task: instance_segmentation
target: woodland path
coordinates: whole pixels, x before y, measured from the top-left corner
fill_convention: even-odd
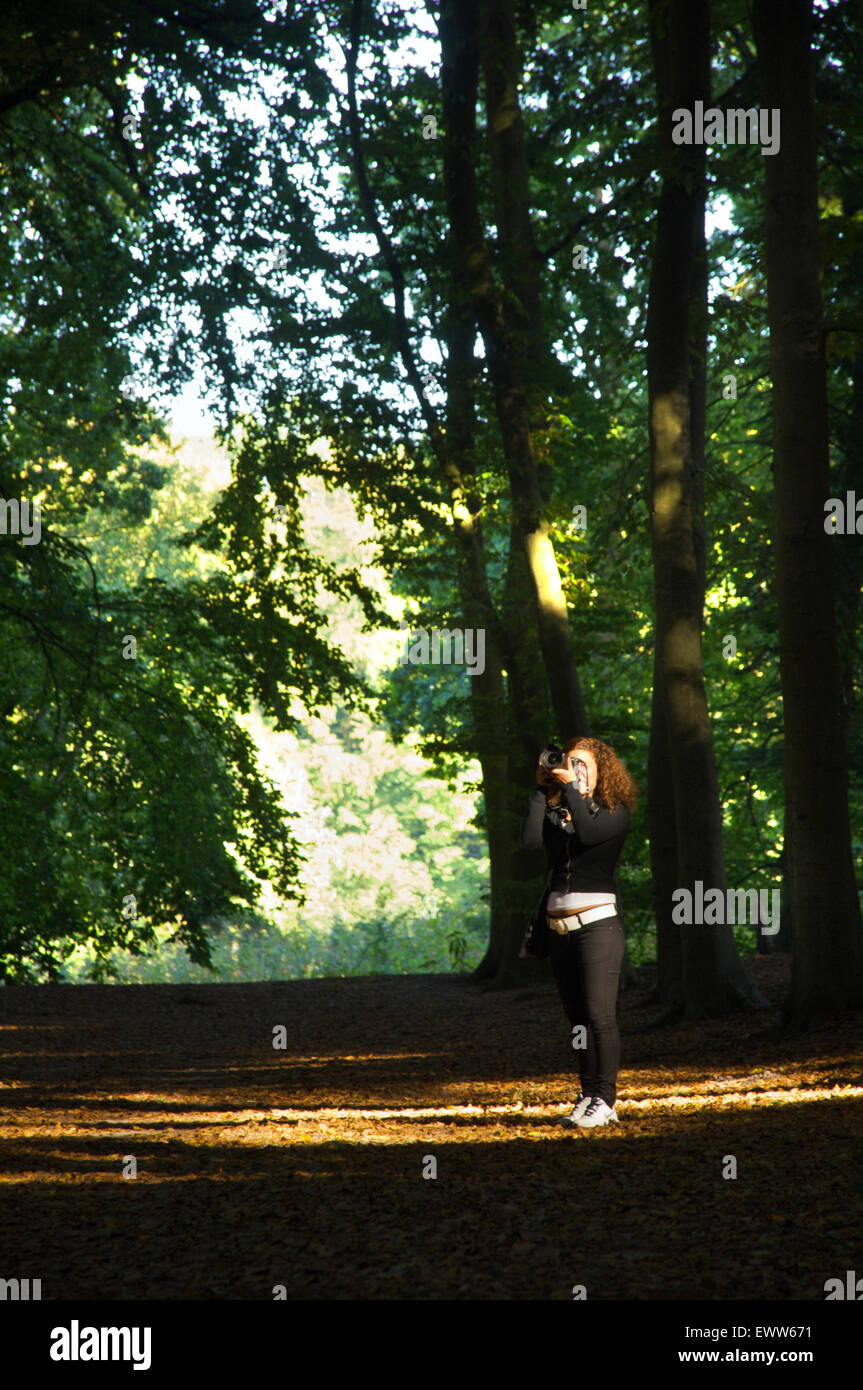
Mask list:
[[[658,1011],[644,1003],[653,977],[649,966],[619,1001],[623,1048],[617,1126],[573,1133],[558,1126],[578,1090],[568,1029],[553,984],[509,993],[481,993],[461,977],[426,975],[197,986],[56,986],[0,990],[0,1203],[0,1276],[41,1278],[44,1299],[272,1300],[278,1284],[290,1299],[571,1299],[573,1286],[584,1285],[589,1299],[824,1299],[824,1280],[863,1268],[860,1210],[863,1193],[863,1053],[859,1018],[790,1039],[771,1038],[776,1010],[673,1031],[647,1028]],[[783,993],[788,960],[766,956],[746,963],[758,985],[774,1001]],[[737,1179],[722,1177],[727,1154],[737,1158]],[[272,1047],[277,1024],[287,1029],[287,1048]],[[137,1177],[122,1176],[129,1155],[137,1162]]]

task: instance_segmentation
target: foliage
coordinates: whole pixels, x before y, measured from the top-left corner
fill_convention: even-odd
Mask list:
[[[177,5],[168,24],[143,11],[92,5],[80,26],[36,0],[24,25],[1,29],[0,150],[6,197],[0,252],[0,496],[42,499],[41,544],[0,536],[0,756],[2,760],[0,916],[6,979],[50,978],[89,942],[97,974],[116,951],[149,952],[167,937],[204,966],[221,930],[253,921],[265,884],[281,910],[300,892],[302,835],[277,782],[262,774],[243,717],[259,709],[285,739],[307,760],[316,816],[342,814],[304,733],[323,712],[329,734],[365,745],[375,725],[420,751],[446,786],[474,799],[464,826],[483,827],[467,674],[366,660],[365,644],[394,639],[401,614],[414,626],[459,626],[459,600],[445,493],[396,350],[390,281],[360,211],[344,111],[345,6]],[[520,8],[524,117],[549,354],[539,371],[546,414],[535,435],[592,730],[614,746],[645,791],[652,668],[652,582],[643,493],[648,464],[643,326],[658,174],[649,51],[625,6],[571,13],[544,1]],[[724,215],[711,235],[705,663],[726,826],[728,881],[739,887],[778,883],[783,832],[782,722],[771,576],[769,394],[758,151],[711,148],[708,164],[713,208]],[[367,170],[406,279],[412,347],[444,421],[447,219],[438,140],[423,138],[424,121],[440,107],[431,15],[384,0],[365,7],[359,103]],[[837,5],[817,7],[818,85],[824,124],[821,169],[831,420],[837,493],[852,485],[860,437],[860,117],[853,80],[860,38]],[[346,920],[329,904],[338,966],[385,958],[373,940],[381,920],[443,923],[456,966],[468,959],[458,915],[480,900],[476,840],[466,837],[437,912],[407,897],[375,901],[375,874],[358,872]],[[231,482],[210,509],[166,453],[159,407],[194,369],[207,382],[231,447]],[[511,526],[507,479],[485,362],[475,358],[476,485],[493,599],[504,590]],[[860,752],[860,548],[836,545],[839,628],[852,751]],[[715,99],[754,102],[753,56],[743,0],[718,0],[714,7]],[[370,530],[365,557],[309,547],[308,479],[348,492]],[[412,818],[409,777],[389,744],[390,769],[356,781],[354,817],[370,825],[386,800],[411,826],[411,843],[440,862],[453,819],[438,834]],[[643,795],[620,871],[634,953],[651,949],[652,909]],[[488,154],[480,141],[476,168],[487,227],[494,221]],[[853,772],[851,824],[861,822],[863,783]],[[335,638],[329,624],[339,602],[355,606]],[[588,267],[573,268],[572,249],[584,243]]]

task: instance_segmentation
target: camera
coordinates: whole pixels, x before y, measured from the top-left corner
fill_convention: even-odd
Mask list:
[[[547,807],[545,814],[547,819],[559,830],[569,834],[574,833],[574,828],[570,814],[564,803],[553,807]]]
[[[546,770],[550,770],[556,768],[565,768],[569,761],[568,755],[560,748],[554,745],[548,745],[540,752],[539,759],[539,764]]]

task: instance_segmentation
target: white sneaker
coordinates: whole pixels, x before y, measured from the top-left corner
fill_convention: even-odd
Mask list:
[[[600,1097],[592,1097],[587,1106],[575,1122],[579,1127],[594,1127],[604,1125],[618,1120],[616,1109],[607,1105]]]
[[[560,1122],[563,1126],[570,1127],[575,1125],[587,1108],[590,1102],[591,1098],[580,1093],[579,1094],[576,1101],[575,1106],[570,1115],[563,1117]]]

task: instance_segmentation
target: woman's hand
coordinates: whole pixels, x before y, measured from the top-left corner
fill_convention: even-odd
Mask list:
[[[598,780],[598,771],[594,755],[585,747],[576,747],[571,754],[571,766],[573,767],[578,790],[583,795],[592,796]]]
[[[553,785],[549,779],[549,774],[547,769],[539,762],[537,766],[536,780],[538,784],[543,790],[547,790]]]
[[[548,776],[561,784],[566,784],[576,781],[575,774],[568,768],[554,768],[548,770]]]

